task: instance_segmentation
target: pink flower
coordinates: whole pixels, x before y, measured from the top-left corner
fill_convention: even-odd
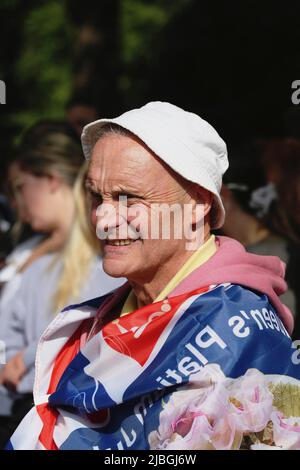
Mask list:
[[[254,432],[258,432],[264,429],[270,420],[270,417],[273,410],[273,396],[268,387],[268,384],[265,376],[259,371],[255,369],[249,369],[244,376],[234,380],[228,380],[227,388],[229,389],[230,399],[235,417],[236,425],[238,429],[245,433]]]
[[[193,376],[193,382],[186,387],[172,394],[168,402],[161,413],[159,430],[150,434],[149,441],[151,449],[185,449],[189,450],[196,449],[200,450],[207,449],[231,449],[236,442],[240,443],[242,436],[240,432],[237,436],[235,423],[230,413],[230,407],[229,396],[225,386],[225,377],[218,365],[209,365]]]
[[[174,435],[185,436],[189,431],[195,418],[194,411],[195,407],[204,401],[212,389],[211,383],[206,386],[199,389],[187,388],[183,388],[172,394],[169,399],[168,403],[163,405],[163,409],[160,415],[160,422],[158,430],[151,434],[149,437],[152,443],[150,448],[165,448],[165,446],[170,440],[174,440]]]
[[[183,434],[178,433],[179,429],[175,429],[175,432],[171,436],[171,438],[165,441],[159,449],[176,450],[210,450],[212,447],[210,443],[213,431],[211,426],[206,416],[202,415],[203,416],[198,416],[192,421],[188,432]]]
[[[204,367],[198,373],[191,375],[189,383],[169,396],[169,400],[163,407],[160,417],[160,422],[158,430],[152,432],[149,436],[150,449],[185,450],[220,450],[239,449],[243,442],[243,448],[254,450],[300,449],[300,418],[291,417],[287,418],[275,408],[273,403],[274,397],[269,388],[270,377],[264,375],[256,369],[249,369],[244,376],[234,379],[226,378],[218,365],[212,364]],[[283,383],[290,380],[288,377],[282,378]]]
[[[282,449],[287,450],[300,450],[300,418],[296,417],[284,418],[282,414],[278,412],[272,412],[273,431],[273,435],[274,441],[276,446],[278,446]]]

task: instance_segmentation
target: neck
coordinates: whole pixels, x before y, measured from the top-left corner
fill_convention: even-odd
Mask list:
[[[171,280],[188,259],[192,256],[193,252],[190,251],[185,257],[181,257],[175,265],[172,262],[172,265],[165,264],[163,270],[159,269],[155,274],[154,278],[148,282],[140,283],[133,281],[129,281],[137,300],[138,309],[144,306],[152,303],[158,296],[163,289]]]
[[[136,297],[138,308],[151,304],[158,296],[176,274],[197,250],[183,252],[181,256],[177,256],[162,266],[159,266],[155,274],[150,281],[143,282],[139,282],[128,280]],[[199,249],[210,237],[210,226],[205,226],[205,234],[203,242],[198,248]]]

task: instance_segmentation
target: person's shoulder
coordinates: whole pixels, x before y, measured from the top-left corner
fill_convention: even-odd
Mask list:
[[[266,294],[238,284],[225,283],[214,286],[207,292],[201,295],[196,301],[198,303],[202,321],[207,320],[217,324],[221,323],[230,328],[236,337],[247,337],[251,332],[256,333],[264,331],[289,338],[289,335],[279,315]]]
[[[43,236],[38,234],[37,234],[20,243],[16,246],[15,247],[9,255],[8,254],[7,260],[10,261],[20,257],[28,252],[31,252],[33,248],[39,244],[43,238]]]
[[[47,269],[53,266],[60,266],[61,264],[61,257],[56,253],[49,253],[41,256],[35,260],[23,271],[22,275],[23,279],[31,278],[33,276],[38,276],[44,272],[47,272]]]
[[[190,349],[194,350],[199,349],[206,362],[218,363],[227,375],[233,377],[243,374],[250,368],[257,368],[264,373],[273,374],[284,373],[300,379],[300,373],[295,363],[298,359],[294,357],[297,353],[290,337],[281,319],[265,294],[237,284],[221,284],[213,287],[207,292],[198,296],[187,310],[191,313],[189,321],[189,339]]]
[[[37,235],[25,241],[16,246],[12,251],[6,258],[4,267],[0,271],[0,282],[6,283],[13,280],[20,275],[19,269],[26,260],[30,255],[35,246],[40,242],[41,236]]]

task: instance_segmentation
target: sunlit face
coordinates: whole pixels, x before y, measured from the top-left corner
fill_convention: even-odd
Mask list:
[[[92,202],[92,224],[116,230],[115,240],[106,240],[102,242],[104,251],[103,264],[104,270],[109,274],[116,277],[124,277],[137,282],[150,282],[159,271],[180,264],[187,256],[185,239],[169,239],[143,239],[143,230],[150,225],[151,213],[154,204],[187,204],[191,202],[191,197],[186,184],[163,164],[138,138],[109,134],[100,138],[94,147],[90,163],[87,180],[87,186],[91,194]],[[129,215],[126,220],[123,215],[118,221],[108,213],[101,217],[97,217],[96,211],[99,206],[109,204],[114,207],[117,214],[120,195],[127,198],[127,207]],[[124,223],[127,227],[130,223],[130,208],[138,208],[142,222],[140,228],[141,236],[136,240],[131,235],[129,230],[124,238]],[[124,244],[120,245],[120,240],[125,240]]]
[[[27,223],[36,231],[46,232],[52,230],[55,219],[55,205],[51,181],[51,178],[47,176],[37,176],[31,173],[22,170],[17,163],[13,163],[9,169],[8,177],[13,193],[13,204],[16,208],[20,219],[25,223]]]

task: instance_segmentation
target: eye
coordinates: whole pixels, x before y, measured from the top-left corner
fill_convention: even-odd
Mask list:
[[[103,200],[102,196],[99,194],[93,191],[89,190],[88,192],[90,201],[92,205],[93,206],[102,204]]]

